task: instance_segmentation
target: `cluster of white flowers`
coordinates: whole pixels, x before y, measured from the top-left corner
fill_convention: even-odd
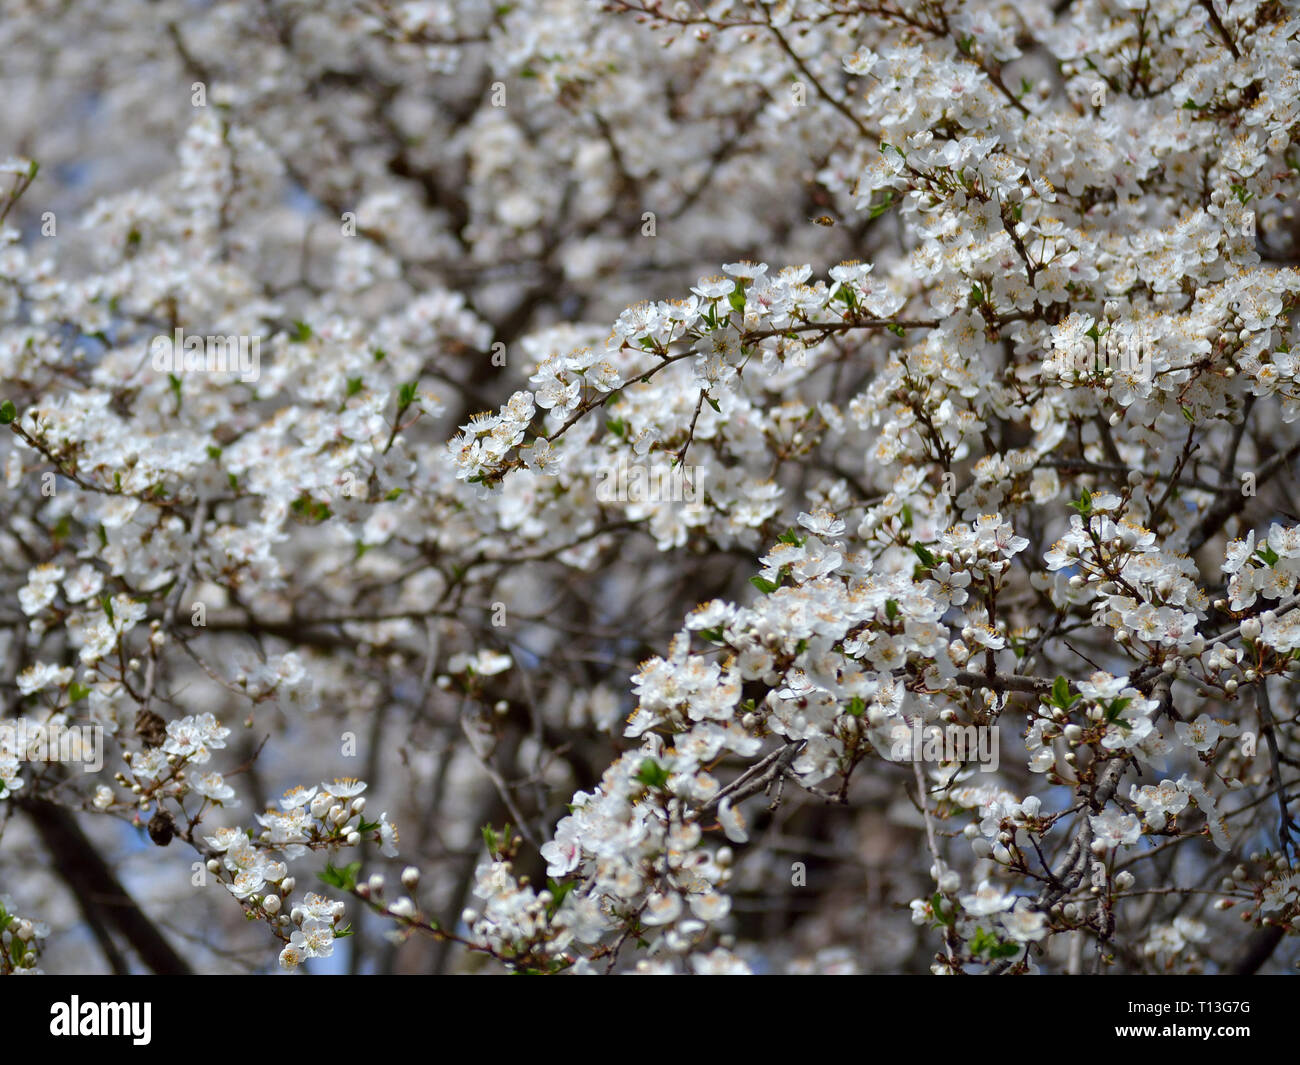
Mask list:
[[[234,826],[219,829],[202,840],[213,854],[206,867],[243,906],[250,917],[262,918],[285,944],[279,959],[281,967],[292,970],[308,958],[329,957],[333,950],[336,928],[345,915],[346,904],[308,892],[299,903],[292,899],[297,880],[289,874],[289,862],[313,851],[335,851],[360,844],[363,836],[379,843],[383,857],[397,857],[398,831],[384,811],[374,823],[364,818],[366,783],[348,777],[310,788],[292,787],[279,801],[279,809],[272,808],[256,816],[261,832]],[[350,886],[341,880],[335,886]]]
[[[32,920],[15,911],[15,903],[10,895],[0,895],[0,974],[40,974],[44,972],[38,966],[44,942],[50,934],[50,926],[44,922]]]
[[[1299,906],[1292,868],[1295,738],[1279,698],[1300,665],[1300,530],[1285,479],[1300,448],[1300,161],[1300,16],[1270,0],[1075,3],[925,0],[889,5],[651,0],[194,5],[106,0],[51,27],[37,4],[0,24],[5,53],[57,58],[16,72],[1,129],[37,158],[0,165],[0,548],[8,725],[102,729],[107,768],[83,780],[0,740],[0,803],[58,804],[183,841],[296,970],[353,933],[362,964],[375,921],[531,972],[851,971],[873,947],[836,920],[844,890],[787,878],[783,857],[875,867],[901,838],[914,854],[860,928],[888,927],[900,959],[941,972],[1060,971],[1128,936],[1122,964],[1172,970],[1228,966],[1227,908],[1287,927]],[[329,864],[324,880],[367,910],[353,932],[341,901],[296,891],[288,863],[371,844],[396,857],[391,811],[416,823],[407,897],[385,899],[383,873]],[[361,742],[378,821],[352,778],[288,793],[250,829],[213,823],[276,779],[318,779]],[[154,368],[148,350],[177,331],[209,342],[259,342],[255,373]],[[905,766],[909,738],[938,725],[1018,747],[992,767],[967,756]],[[1134,932],[1129,901],[1175,846],[1179,878],[1231,873],[1218,910],[1182,913],[1195,883],[1160,884]],[[25,969],[40,934],[4,905],[5,966]],[[622,491],[624,470],[689,481],[690,493]],[[509,817],[513,830],[477,851],[473,831]],[[96,122],[69,135],[82,93],[94,93]],[[1106,353],[1129,337],[1141,358],[1113,366]],[[746,914],[785,905],[762,933]]]

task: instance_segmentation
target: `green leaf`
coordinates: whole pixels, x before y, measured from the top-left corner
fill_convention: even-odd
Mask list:
[[[1131,727],[1130,723],[1124,720],[1120,716],[1131,700],[1126,697],[1112,700],[1107,708],[1105,717],[1106,723],[1118,725],[1124,731],[1129,731]]]
[[[776,591],[780,586],[758,575],[749,577],[750,583],[757,589],[764,594],[770,594]]]
[[[931,899],[931,904],[937,922],[941,925],[949,925],[955,923],[955,915],[950,913],[945,913],[943,906],[944,899],[941,893],[936,891]]]
[[[1070,692],[1069,685],[1065,677],[1058,674],[1053,684],[1051,699],[1051,704],[1064,709],[1068,709],[1083,697],[1079,694]]]
[[[652,758],[646,758],[641,764],[636,775],[636,779],[650,788],[661,789],[666,785],[670,775],[668,771]]]
[[[625,421],[620,418],[611,418],[606,420],[606,428],[608,432],[620,438],[624,438],[627,428]]]
[[[1005,942],[983,928],[977,928],[970,942],[972,954],[985,955],[990,959],[994,959],[1014,957],[1019,953],[1021,948],[1013,942]]]
[[[706,394],[705,399],[715,412],[720,413],[720,406],[717,400],[711,396]]]
[[[319,879],[326,884],[350,892],[356,888],[356,878],[362,867],[361,861],[355,861],[341,868],[336,867],[329,863],[326,864],[325,869],[318,874]]]
[[[348,378],[346,394],[349,397],[356,395],[363,390],[363,380],[359,375],[358,377]]]
[[[560,907],[564,899],[575,887],[575,881],[568,881],[560,883],[548,878],[547,883],[547,890],[552,894],[552,900],[547,909],[548,917],[553,917]]]
[[[892,599],[887,599],[885,605],[887,618],[892,621],[898,617],[900,613],[898,602]]]
[[[84,699],[89,695],[91,690],[89,687],[73,681],[68,687],[69,703],[74,704]]]
[[[0,424],[6,425],[12,423],[17,417],[16,409],[12,401],[6,400],[0,403]]]
[[[728,297],[728,302],[733,309],[739,312],[743,313],[746,304],[745,289],[743,281],[738,281],[735,287]]]
[[[847,713],[855,717],[861,717],[865,712],[865,703],[861,697],[855,695],[850,700],[846,708]]]
[[[869,211],[869,219],[875,219],[882,215],[892,206],[894,198],[894,193],[892,189],[886,190],[885,199],[881,203],[871,207]]]
[[[1086,518],[1092,514],[1092,499],[1091,494],[1088,489],[1085,487],[1081,489],[1081,494],[1079,500],[1068,504],[1071,508],[1075,509],[1081,516]]]
[[[293,501],[291,505],[291,512],[300,519],[312,524],[317,524],[331,517],[333,513],[329,505],[304,494]]]
[[[295,320],[289,336],[291,342],[300,343],[308,340],[313,336],[311,327],[305,322],[301,320]]]

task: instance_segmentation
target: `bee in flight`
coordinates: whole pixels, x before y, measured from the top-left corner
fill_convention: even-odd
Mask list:
[[[811,222],[820,226],[831,227],[835,225],[836,223],[834,219],[828,215],[823,214],[810,219]]]

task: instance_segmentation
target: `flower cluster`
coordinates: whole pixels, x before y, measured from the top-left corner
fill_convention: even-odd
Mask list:
[[[49,924],[22,916],[15,911],[13,899],[8,895],[0,896],[0,974],[41,974],[42,970],[38,966],[44,942],[50,934]]]
[[[1300,162],[1300,20],[1287,4],[909,2],[901,4],[535,0],[299,6],[244,1],[187,10],[111,0],[62,13],[56,32],[39,4],[0,24],[6,54],[47,57],[13,71],[11,134],[34,158],[0,162],[1,582],[12,605],[2,676],[15,736],[87,728],[103,741],[104,769],[80,774],[0,737],[0,832],[17,802],[118,819],[156,845],[132,856],[159,873],[183,843],[223,890],[205,893],[150,875],[167,904],[230,946],[218,907],[266,924],[285,970],[307,967],[355,934],[357,965],[380,966],[370,936],[431,940],[430,966],[495,965],[531,972],[851,971],[869,958],[935,972],[1076,972],[1082,964],[1164,972],[1232,968],[1237,920],[1293,928],[1297,743],[1287,691],[1300,665],[1300,524],[1287,473],[1300,450]],[[5,901],[2,966],[27,970],[61,948]],[[365,777],[294,790],[242,828],[220,820],[282,782],[316,779],[339,759],[362,758]],[[364,844],[397,856],[391,810],[407,829],[402,897],[339,855]],[[4,871],[17,899],[52,898],[76,870],[15,858]],[[1008,748],[1000,759],[918,752],[913,738],[939,732]],[[340,900],[298,893],[290,863],[316,860]],[[154,347],[186,337],[204,358],[158,368]],[[249,373],[222,372],[216,357],[252,348],[261,359]],[[1218,908],[1200,907],[1201,884],[1219,882]]]

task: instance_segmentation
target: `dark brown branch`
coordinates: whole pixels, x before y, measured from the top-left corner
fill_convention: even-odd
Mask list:
[[[50,802],[32,797],[15,798],[16,804],[29,816],[51,857],[53,866],[74,894],[83,910],[92,909],[123,936],[150,970],[158,975],[190,975],[192,970],[128,893],[93,842],[80,827],[71,811]]]

